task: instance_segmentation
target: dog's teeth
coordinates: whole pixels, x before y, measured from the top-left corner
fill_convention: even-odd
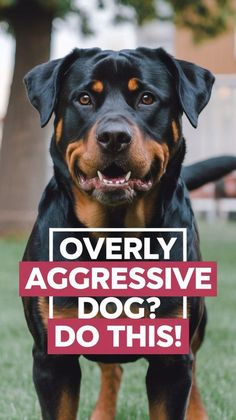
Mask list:
[[[109,184],[111,184],[113,182],[105,178],[104,178],[102,179],[104,183]]]
[[[128,176],[124,177],[126,178],[122,178],[115,180],[111,180],[104,177],[103,176],[100,171],[97,171],[99,179],[104,183],[108,185],[115,186],[125,184],[127,181],[126,177]],[[131,171],[129,174],[127,174],[130,178]]]
[[[98,170],[97,172],[98,178],[102,181],[103,181],[103,177],[102,173]]]
[[[131,171],[129,171],[125,177],[125,180],[126,182],[130,179],[131,175]]]

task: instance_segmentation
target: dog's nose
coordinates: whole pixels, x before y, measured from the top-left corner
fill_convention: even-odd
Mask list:
[[[128,130],[123,129],[123,130],[114,127],[113,129],[107,130],[100,130],[97,134],[97,139],[98,143],[103,150],[110,152],[118,152],[122,151],[128,147],[131,142],[132,138],[131,135]]]

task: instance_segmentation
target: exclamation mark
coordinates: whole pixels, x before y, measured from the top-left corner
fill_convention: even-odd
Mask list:
[[[177,326],[175,326],[175,334],[176,338],[175,345],[177,347],[181,347],[181,326],[179,325]]]

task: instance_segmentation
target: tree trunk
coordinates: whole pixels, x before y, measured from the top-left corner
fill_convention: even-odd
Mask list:
[[[0,162],[0,230],[21,230],[29,227],[32,223],[36,213],[39,199],[48,177],[47,163],[48,159],[48,130],[40,128],[38,112],[29,104],[22,79],[25,74],[34,66],[49,59],[52,21],[52,16],[41,9],[35,7],[26,2],[26,7],[22,7],[18,10],[14,9],[9,18],[10,24],[14,32],[16,43],[15,66],[8,108],[4,124]]]

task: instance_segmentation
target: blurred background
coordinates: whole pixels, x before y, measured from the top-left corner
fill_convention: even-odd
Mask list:
[[[32,339],[27,329],[20,300],[18,294],[17,265],[22,256],[29,232],[36,216],[38,203],[47,181],[52,173],[52,164],[48,152],[52,126],[52,122],[44,129],[40,128],[38,115],[27,100],[22,80],[26,72],[39,63],[65,55],[75,47],[84,48],[96,46],[107,49],[134,48],[138,46],[162,47],[179,58],[191,61],[208,68],[217,76],[210,103],[200,116],[198,129],[194,130],[185,119],[184,130],[188,148],[185,163],[190,163],[213,156],[224,154],[236,155],[236,0],[0,0],[0,230],[0,308],[1,370],[0,393],[0,420],[38,420],[40,416],[31,374],[31,355]],[[192,201],[198,215],[206,220],[199,220],[202,253],[205,260],[218,261],[218,297],[207,299],[209,318],[205,342],[198,358],[198,382],[211,420],[235,420],[236,406],[236,339],[235,307],[236,215],[236,175],[233,173],[223,180],[192,193]],[[147,367],[144,359],[125,367],[124,378],[119,397],[117,420],[146,420],[148,412],[144,379]],[[96,400],[99,378],[97,365],[81,359],[83,374],[80,419],[88,419]]]
[[[34,66],[49,59],[63,56],[75,47],[85,48],[96,46],[107,49],[133,48],[140,46],[156,47],[161,46],[179,58],[195,62],[209,69],[216,74],[216,81],[211,101],[200,117],[199,129],[195,130],[184,119],[184,130],[188,146],[186,163],[191,163],[201,159],[222,154],[236,154],[236,27],[235,22],[236,0],[140,0],[0,0],[0,138],[1,142],[0,165],[0,231],[18,230],[30,228],[35,218],[38,201],[45,185],[52,173],[52,166],[48,152],[51,126],[40,130],[37,112],[31,107],[27,101],[22,81],[24,74]],[[236,186],[235,173],[222,182],[217,202],[215,198],[216,185],[209,185],[193,194],[194,206],[197,211],[206,215],[207,219],[214,221],[216,217],[226,218],[236,212]]]

